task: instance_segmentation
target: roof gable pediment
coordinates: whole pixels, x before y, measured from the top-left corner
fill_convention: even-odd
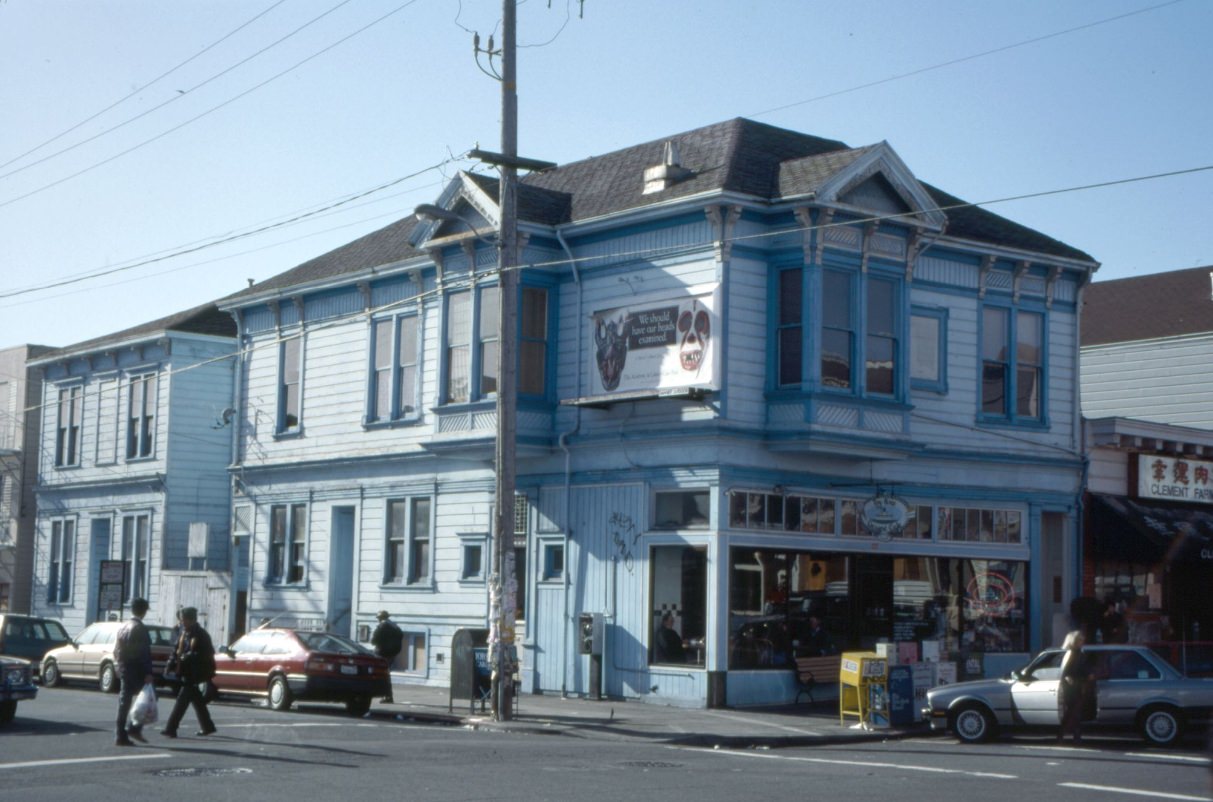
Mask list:
[[[836,159],[833,171],[820,176],[818,184],[813,191],[814,200],[822,203],[852,208],[863,213],[882,215],[895,215],[907,222],[914,220],[931,228],[943,229],[947,217],[937,207],[930,195],[892,148],[885,141],[875,145],[851,151],[849,159]]]

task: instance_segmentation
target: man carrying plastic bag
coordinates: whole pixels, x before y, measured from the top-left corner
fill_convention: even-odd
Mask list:
[[[118,630],[114,652],[121,684],[116,725],[116,746],[124,747],[133,745],[132,741],[147,743],[141,732],[146,721],[132,719],[131,711],[136,695],[143,691],[150,693],[153,705],[151,721],[155,721],[154,679],[150,637],[142,619],[147,612],[149,605],[147,599],[137,598],[131,604],[132,617]]]

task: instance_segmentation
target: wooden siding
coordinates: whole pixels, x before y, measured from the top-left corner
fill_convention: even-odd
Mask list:
[[[1213,378],[1208,369],[1209,359],[1213,352],[1213,335],[1196,335],[1168,339],[1083,347],[1082,352],[1081,392],[1083,413],[1087,418],[1123,417],[1203,429],[1213,429]]]

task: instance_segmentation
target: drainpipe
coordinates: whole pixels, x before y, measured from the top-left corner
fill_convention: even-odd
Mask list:
[[[233,421],[230,451],[231,467],[244,464],[239,450],[243,427],[244,413],[245,340],[246,334],[242,315],[237,309],[231,312],[236,324],[236,348],[232,368],[234,374],[232,396]],[[232,578],[231,595],[228,601],[230,611],[228,625],[229,633],[235,630],[247,631],[248,617],[251,611],[252,559],[256,516],[254,511],[250,511],[250,530],[248,534],[249,566],[249,586],[246,590],[245,622],[235,622],[236,606],[235,602],[240,590],[235,580],[239,573],[239,550],[233,532],[229,531],[229,570]],[[232,519],[234,506],[233,479],[238,479],[240,474],[233,474],[229,480],[229,519]]]
[[[568,445],[569,438],[579,432],[581,420],[581,409],[579,405],[575,411],[575,422],[573,428],[560,434],[558,440],[559,446],[564,454],[564,478],[565,522],[562,546],[566,559],[563,575],[562,601],[563,611],[561,637],[561,696],[568,697],[567,679],[569,659],[568,646],[568,635],[571,624],[569,606],[571,586],[570,577],[569,545],[571,528],[571,455]],[[577,398],[582,396],[582,336],[583,326],[582,315],[583,289],[576,261],[561,231],[558,227],[555,232],[558,241],[569,259],[577,289],[577,309],[574,321],[577,329],[576,344]]]

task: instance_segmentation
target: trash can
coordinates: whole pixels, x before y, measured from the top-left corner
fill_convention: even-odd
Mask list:
[[[845,716],[852,715],[858,717],[860,725],[866,728],[888,726],[886,677],[888,660],[875,652],[846,652],[842,654],[840,670],[840,723],[845,723]]]
[[[482,713],[486,708],[486,704],[491,694],[491,669],[488,658],[488,629],[460,629],[453,634],[451,645],[450,688],[448,711],[453,711],[453,703],[456,698],[469,699],[469,712],[474,712],[475,701],[480,701]]]

